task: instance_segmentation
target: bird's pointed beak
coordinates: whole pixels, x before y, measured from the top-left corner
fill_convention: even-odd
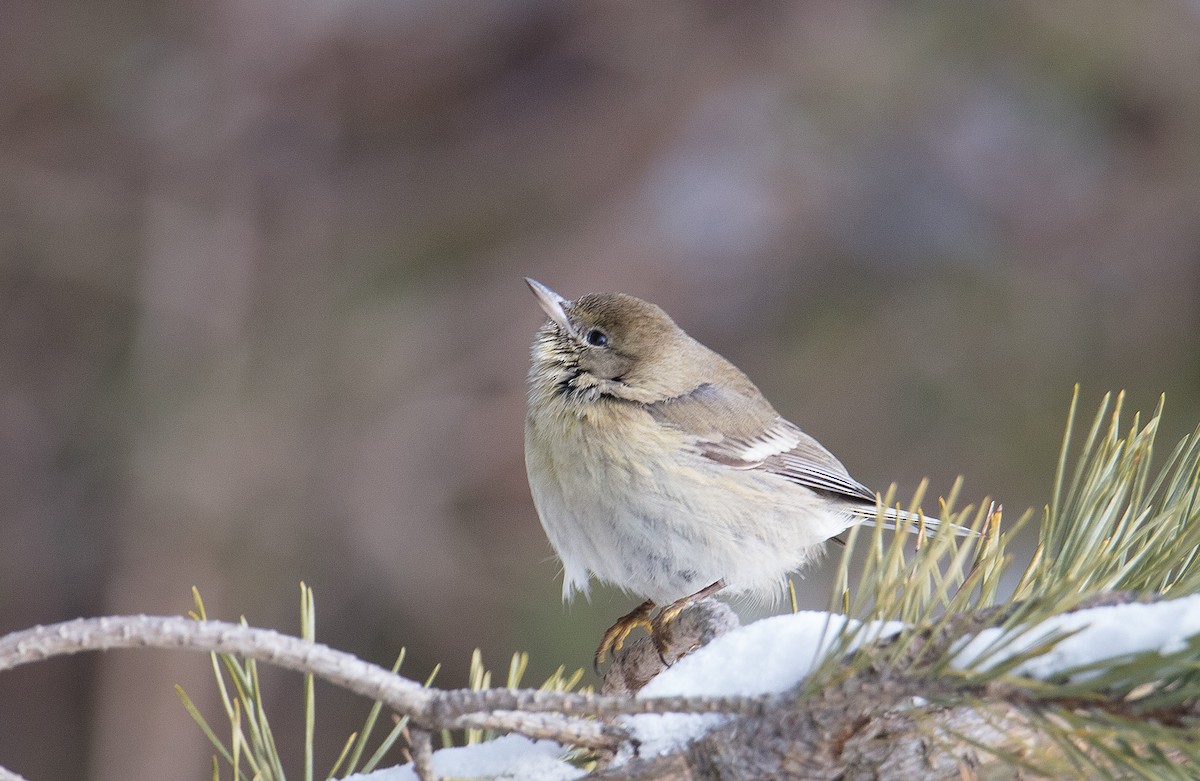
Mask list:
[[[551,319],[568,334],[574,336],[575,332],[565,312],[565,305],[569,303],[566,299],[545,285],[527,276],[525,281],[537,299],[540,306]]]

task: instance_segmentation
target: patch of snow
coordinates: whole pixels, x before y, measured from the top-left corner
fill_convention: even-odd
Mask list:
[[[852,629],[860,624],[846,617],[820,612],[806,612],[761,620],[722,636],[688,656],[650,682],[639,697],[753,695],[786,691],[799,683],[830,650],[833,639],[846,621]],[[983,667],[997,665],[1038,645],[1054,634],[1075,632],[1047,653],[1019,665],[1013,673],[1045,681],[1079,667],[1146,651],[1168,654],[1186,650],[1189,639],[1200,636],[1200,594],[1169,601],[1093,608],[1051,618],[1025,630],[1003,651],[981,662]],[[626,724],[639,744],[637,751],[643,757],[674,751],[730,718],[719,714],[648,714],[626,718]],[[1002,630],[991,627],[966,641],[957,653],[954,666],[965,669],[980,661],[980,654],[1000,636]],[[863,626],[853,647],[890,636],[902,628],[896,621]],[[1078,681],[1094,676],[1097,671],[1081,671],[1074,676]],[[912,703],[920,708],[920,697]]]
[[[443,777],[467,779],[486,779],[490,781],[573,781],[585,775],[584,771],[565,762],[560,758],[565,752],[559,744],[545,740],[533,741],[521,736],[509,735],[479,744],[436,750],[433,755],[433,765],[436,772]],[[347,781],[419,781],[410,764],[377,770],[368,774],[357,774],[347,777]]]
[[[1004,651],[985,658],[980,657],[1003,633],[999,628],[985,629],[957,650],[954,666],[964,669],[975,667],[988,670],[1036,646],[1054,634],[1076,633],[1058,642],[1049,652],[1022,663],[1013,670],[1014,675],[1046,680],[1086,665],[1148,651],[1167,655],[1186,649],[1188,639],[1200,635],[1200,593],[1179,599],[1148,604],[1128,604],[1093,608],[1053,617],[1029,628],[1005,644]],[[1074,673],[1072,680],[1086,680],[1100,673],[1096,670]]]
[[[845,626],[859,630],[852,648],[893,635],[903,627],[899,622],[874,623],[864,626],[854,619],[819,611],[804,611],[798,613],[767,618],[720,636],[708,645],[685,657],[655,678],[639,693],[639,697],[754,695],[785,691],[799,684],[826,655]],[[729,717],[719,714],[645,714],[626,718],[626,725],[639,743],[638,752],[641,756],[654,756],[671,751],[702,735]]]
[[[676,663],[649,683],[639,697],[755,695],[784,692],[799,684],[832,649],[835,639],[844,626],[859,632],[852,648],[891,636],[903,627],[897,622],[862,623],[839,615],[810,611],[767,618],[727,633]],[[1093,608],[1051,618],[1021,632],[1002,652],[983,659],[980,654],[1000,636],[1001,629],[990,628],[965,641],[956,653],[955,667],[988,669],[1038,645],[1053,634],[1075,632],[1050,651],[1015,668],[1014,674],[1040,679],[1050,679],[1084,666],[1147,651],[1169,654],[1184,651],[1200,633],[1200,594],[1151,604],[1130,604]],[[433,764],[439,773],[448,777],[502,781],[573,781],[585,774],[562,760],[563,748],[552,742],[509,736],[474,746],[435,751]],[[676,750],[729,718],[719,714],[643,714],[622,719],[636,741],[636,749],[624,749],[617,761],[635,751],[645,758]],[[409,765],[352,777],[358,781],[417,781]],[[1096,674],[1095,670],[1073,673],[1077,681]],[[914,696],[912,706],[921,707],[925,701]]]

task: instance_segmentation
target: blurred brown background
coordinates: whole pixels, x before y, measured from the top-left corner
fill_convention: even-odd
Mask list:
[[[519,648],[532,652],[530,679],[587,663],[601,628],[634,602],[610,591],[568,608],[524,484],[521,436],[528,344],[542,317],[520,278],[530,274],[569,296],[616,289],[658,301],[690,332],[743,367],[782,412],[822,440],[868,485],[909,490],[928,475],[934,497],[965,474],[965,499],[998,496],[1011,511],[1045,503],[1072,383],[1081,382],[1088,416],[1105,389],[1129,389],[1133,407],[1147,409],[1166,391],[1168,446],[1200,419],[1200,3],[1190,2],[801,3],[346,0],[127,2],[7,0],[0,9],[0,632],[88,614],[185,612],[196,584],[213,616],[296,630],[300,579],[316,587],[320,638],[386,665],[407,644],[413,677],[444,661],[443,684],[462,684],[472,647],[498,668]],[[162,652],[123,652],[47,663],[0,675],[0,763],[35,779],[207,778],[209,750],[170,690],[178,681],[216,717],[206,659]],[[322,689],[322,769],[368,705]],[[270,675],[280,743],[294,747],[301,732],[296,676]],[[806,605],[826,603],[821,570],[800,584]]]

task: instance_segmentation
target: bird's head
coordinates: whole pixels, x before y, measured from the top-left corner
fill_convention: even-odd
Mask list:
[[[591,293],[572,301],[566,299],[538,281],[525,279],[549,319],[534,339],[532,377],[535,384],[548,383],[561,392],[591,399],[605,396],[648,403],[684,395],[709,380],[715,359],[725,365],[722,358],[690,338],[659,306],[622,293]]]

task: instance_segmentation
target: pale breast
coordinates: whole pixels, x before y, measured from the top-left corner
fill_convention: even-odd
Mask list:
[[[747,592],[763,598],[778,594],[785,575],[809,561],[821,542],[850,525],[849,516],[832,511],[819,495],[774,476],[733,469],[712,462],[687,447],[681,437],[648,421],[629,421],[633,436],[614,437],[611,426],[599,429],[587,418],[576,418],[547,432],[531,421],[526,427],[526,458],[534,500],[545,531],[564,565],[564,598],[577,590],[586,593],[589,575],[662,603],[684,596],[722,578],[731,592]]]

